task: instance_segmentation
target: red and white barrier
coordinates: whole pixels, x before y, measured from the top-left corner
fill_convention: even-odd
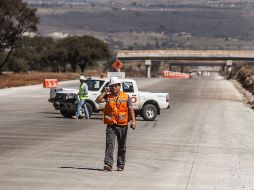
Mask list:
[[[43,88],[53,88],[58,86],[58,80],[56,79],[44,79]]]
[[[182,73],[178,72],[174,72],[166,70],[164,70],[163,73],[163,78],[176,78],[187,79],[191,78],[190,74]]]

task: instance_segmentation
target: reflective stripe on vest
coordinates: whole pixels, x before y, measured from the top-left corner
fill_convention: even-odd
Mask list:
[[[122,92],[120,92],[120,93],[117,100],[116,97],[111,94],[107,96],[107,99],[106,104],[104,108],[104,124],[113,125],[111,124],[123,125],[123,126],[128,124],[129,117],[128,112],[128,107],[127,103],[128,99],[128,95],[126,93]]]
[[[79,98],[82,99],[88,99],[88,91],[87,93],[86,88],[87,84],[85,83],[84,83],[80,85],[79,93],[80,92]]]

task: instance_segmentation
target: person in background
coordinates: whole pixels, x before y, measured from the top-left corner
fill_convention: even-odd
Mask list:
[[[76,110],[75,116],[73,116],[73,119],[78,119],[80,115],[81,106],[84,110],[86,119],[89,119],[89,113],[86,105],[85,100],[88,99],[88,87],[86,83],[85,84],[85,80],[86,80],[84,76],[80,76],[80,85],[78,95],[79,99],[79,103]]]
[[[135,115],[130,98],[127,94],[121,91],[121,84],[120,80],[116,77],[111,77],[109,83],[109,87],[106,87],[102,94],[97,97],[96,103],[106,102],[105,107],[103,111],[104,114],[103,118],[104,122],[107,126],[106,131],[106,145],[104,163],[104,170],[108,171],[112,171],[113,162],[113,157],[115,142],[115,137],[117,137],[118,146],[117,161],[117,171],[123,171],[125,166],[126,145],[128,126],[129,118],[131,122],[130,126],[133,130],[136,128],[136,124]]]

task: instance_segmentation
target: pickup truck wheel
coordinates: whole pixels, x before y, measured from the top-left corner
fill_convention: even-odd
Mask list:
[[[152,104],[148,104],[144,106],[142,110],[142,116],[144,120],[149,121],[153,121],[157,116],[157,108]]]
[[[66,118],[71,118],[75,113],[68,112],[61,110],[60,109],[60,113]]]

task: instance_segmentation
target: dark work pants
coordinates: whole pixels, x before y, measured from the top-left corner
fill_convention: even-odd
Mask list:
[[[126,144],[127,136],[128,126],[111,125],[107,125],[106,134],[106,143],[105,156],[104,163],[113,166],[114,159],[113,161],[113,159],[115,142],[115,137],[117,137],[118,146],[117,161],[117,167],[119,167],[124,168],[125,162],[126,148]]]

